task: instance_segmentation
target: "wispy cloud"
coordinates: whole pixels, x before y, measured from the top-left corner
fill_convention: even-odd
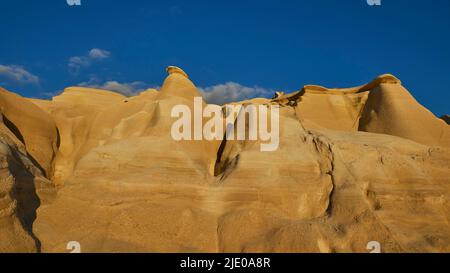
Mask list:
[[[105,59],[110,57],[111,53],[108,51],[96,48],[92,49],[91,49],[89,53],[89,57],[92,59],[98,59],[100,60]]]
[[[228,83],[216,85],[204,88],[198,88],[207,102],[209,103],[222,105],[226,103],[235,102],[249,99],[259,97],[263,97],[265,98],[270,97],[276,92],[273,90],[255,86],[256,87],[249,87],[243,86],[238,83],[232,82],[228,82]]]
[[[254,86],[256,87],[247,87],[235,82],[226,82],[228,83],[215,85],[203,88],[198,88],[203,97],[208,103],[221,105],[232,102],[236,102],[259,97],[266,98],[272,97],[276,90]],[[77,84],[76,86],[102,89],[116,92],[128,96],[134,96],[150,88],[159,89],[158,86],[148,84],[142,81],[125,82],[111,81],[102,81],[100,78],[93,74],[88,81]]]
[[[69,59],[68,68],[69,68],[69,72],[76,75],[80,72],[81,68],[90,66],[95,62],[103,60],[110,58],[111,54],[109,51],[103,49],[95,48],[94,48],[89,51],[87,55],[81,56],[74,56]]]
[[[122,94],[126,96],[133,96],[151,87],[144,82],[140,81],[128,82],[109,81],[103,82],[97,77],[95,75],[91,75],[90,81],[86,82],[79,83],[78,86],[102,89],[116,92]]]
[[[138,81],[127,83],[122,83],[115,81],[108,81],[104,83],[99,85],[93,85],[85,84],[85,86],[82,82],[79,86],[89,87],[102,89],[112,91],[123,94],[123,95],[128,96],[132,96],[137,94],[147,89],[148,88],[146,84],[144,82]]]
[[[21,66],[15,65],[1,65],[0,63],[0,77],[2,77],[20,84],[28,84],[39,85],[40,80],[39,77],[26,70],[26,69]]]

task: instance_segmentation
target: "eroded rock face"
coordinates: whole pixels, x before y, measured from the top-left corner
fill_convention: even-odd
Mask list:
[[[380,241],[383,252],[450,252],[450,130],[447,124],[433,115],[416,101],[393,75],[383,75],[361,88],[332,89],[316,86],[306,86],[300,91],[289,94],[280,92],[272,99],[256,99],[240,103],[279,107],[280,145],[275,152],[260,152],[260,141],[239,140],[219,141],[176,141],[171,138],[172,108],[180,104],[193,108],[194,97],[201,96],[184,71],[170,66],[169,74],[160,91],[148,90],[137,96],[127,98],[113,92],[75,87],[69,88],[51,101],[32,100],[40,116],[34,123],[44,122],[48,125],[32,127],[18,119],[11,121],[20,132],[27,130],[44,130],[38,134],[46,136],[38,162],[30,161],[30,147],[18,140],[11,125],[0,124],[2,173],[0,179],[0,223],[0,251],[7,252],[21,251],[65,252],[68,241],[79,241],[84,252],[367,252],[367,242]],[[36,165],[47,165],[52,172],[46,173]],[[58,132],[56,150],[52,138],[54,130]],[[23,189],[20,196],[14,193],[18,186]],[[10,100],[7,105],[16,105],[16,100]]]
[[[0,88],[1,121],[0,126],[0,252],[37,252],[41,251],[41,245],[33,230],[33,224],[36,218],[36,212],[40,205],[50,200],[55,194],[52,182],[47,179],[45,175],[51,175],[53,170],[53,160],[56,153],[58,136],[56,127],[51,117],[29,101]]]

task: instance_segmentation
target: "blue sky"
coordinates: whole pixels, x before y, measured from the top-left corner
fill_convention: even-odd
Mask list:
[[[418,100],[437,115],[449,113],[450,89],[448,85],[450,74],[450,0],[381,0],[382,6],[368,6],[365,0],[281,0],[203,1],[81,0],[81,6],[68,6],[65,0],[38,1],[20,0],[0,0],[0,27],[0,85],[12,91],[31,97],[48,97],[68,86],[81,85],[108,87],[129,93],[148,87],[160,85],[166,76],[165,66],[178,65],[188,73],[193,81],[207,93],[214,93],[213,100],[220,100],[220,96],[234,100],[255,95],[271,95],[274,90],[296,91],[306,84],[317,84],[329,87],[349,87],[366,83],[381,74],[391,73],[397,76]]]

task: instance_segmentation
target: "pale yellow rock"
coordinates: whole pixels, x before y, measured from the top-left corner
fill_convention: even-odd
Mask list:
[[[50,162],[55,171],[50,180],[59,187],[56,197],[50,188],[41,186],[35,192],[43,202],[37,206],[26,203],[22,205],[38,215],[31,226],[22,224],[11,208],[15,201],[9,195],[15,181],[22,177],[16,172],[27,168],[3,164],[5,177],[0,180],[0,212],[4,213],[0,234],[8,243],[0,243],[0,251],[7,252],[39,251],[33,244],[38,242],[42,252],[67,252],[67,242],[78,241],[84,252],[369,252],[366,247],[369,241],[380,241],[383,252],[450,252],[450,172],[449,127],[418,103],[393,75],[383,75],[366,85],[354,88],[334,89],[310,85],[297,92],[290,93],[278,92],[274,99],[259,98],[233,104],[278,107],[280,118],[280,146],[275,152],[260,152],[260,141],[218,141],[175,141],[171,136],[171,126],[177,119],[170,116],[173,106],[183,104],[193,110],[195,97],[202,96],[186,73],[178,67],[168,67],[168,76],[159,91],[150,89],[130,98],[103,90],[72,87],[50,101],[30,100],[42,109],[38,113],[49,118],[34,120],[52,120],[58,129],[61,141],[55,157]],[[31,169],[34,165],[27,158],[28,146],[22,144],[6,126],[2,126],[6,141],[0,148],[0,154],[6,163],[14,151],[22,151],[21,161]],[[53,130],[17,119],[15,123],[19,131]],[[46,182],[41,173],[36,169],[34,176]],[[20,104],[13,100],[8,105]]]
[[[296,106],[296,111],[298,116],[308,128],[324,128],[342,131],[360,131],[397,136],[432,146],[450,147],[450,129],[446,124],[417,102],[407,90],[401,85],[401,81],[389,74],[385,74],[366,85],[354,88],[340,89],[329,89],[318,86],[305,86],[302,91],[295,93],[290,96],[301,96]]]
[[[0,252],[39,252],[41,248],[40,243],[33,230],[33,224],[36,218],[36,211],[38,207],[51,199],[55,193],[51,182],[45,177],[53,174],[53,162],[58,146],[58,133],[53,119],[46,113],[26,99],[0,88],[0,103],[1,111],[0,134]]]
[[[30,158],[37,164],[50,178],[53,172],[53,160],[57,151],[60,140],[58,134],[57,128],[51,116],[29,101],[15,94],[0,88],[0,109],[3,122],[21,143],[25,145]]]

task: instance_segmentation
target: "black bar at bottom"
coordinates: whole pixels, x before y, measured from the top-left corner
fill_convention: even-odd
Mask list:
[[[56,262],[65,268],[82,272],[87,272],[95,268],[101,270],[108,269],[123,270],[130,273],[133,269],[141,272],[274,272],[310,272],[312,268],[321,270],[329,268],[333,270],[340,269],[353,269],[360,272],[371,271],[383,272],[397,264],[401,266],[403,272],[408,269],[415,269],[419,266],[430,265],[434,267],[445,266],[450,254],[0,254],[0,261],[14,262],[12,260],[17,259],[17,265],[32,265],[35,271],[41,266],[44,270]]]

